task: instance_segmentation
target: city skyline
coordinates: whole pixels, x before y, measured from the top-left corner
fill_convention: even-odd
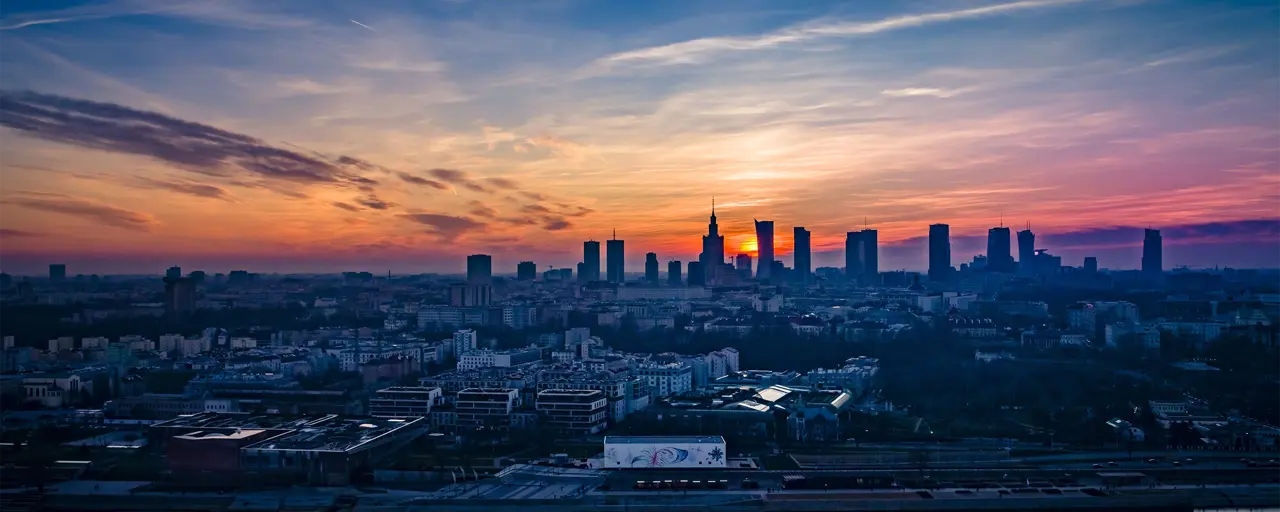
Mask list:
[[[503,274],[525,259],[563,269],[583,260],[576,244],[619,230],[634,273],[648,251],[664,260],[697,261],[709,195],[718,196],[726,256],[755,252],[752,218],[775,220],[775,257],[792,265],[792,225],[811,230],[812,267],[840,266],[846,233],[865,226],[878,231],[881,269],[927,269],[927,225],[950,224],[955,266],[985,250],[971,248],[1002,212],[1011,225],[1032,224],[1040,245],[1073,266],[1094,255],[1102,268],[1140,268],[1143,228],[1162,229],[1165,266],[1273,266],[1280,257],[1275,111],[1280,110],[1274,3],[1047,1],[1021,2],[741,4],[730,14],[714,3],[661,2],[642,12],[619,6],[407,2],[393,11],[348,4],[219,2],[216,7],[155,9],[147,2],[32,3],[44,9],[0,8],[6,72],[0,81],[0,271],[42,276],[50,263],[66,263],[73,274],[158,273],[172,265],[205,270],[457,272],[466,254],[489,253]]]

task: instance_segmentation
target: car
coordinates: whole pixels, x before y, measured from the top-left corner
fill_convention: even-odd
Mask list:
[[[1152,464],[1158,464],[1160,460],[1153,458],[1147,460],[1147,463]]]
[[[1106,464],[1110,467],[1116,467],[1119,465],[1115,462],[1109,462]]]
[[[1178,461],[1174,461],[1172,462],[1173,466],[1179,467],[1183,465],[1182,462]]]
[[[1101,464],[1096,463],[1091,466],[1094,468],[1103,468],[1104,466],[1105,465]]]
[[[1185,459],[1184,463],[1189,465],[1194,463],[1195,462],[1193,458],[1188,457],[1188,458]]]

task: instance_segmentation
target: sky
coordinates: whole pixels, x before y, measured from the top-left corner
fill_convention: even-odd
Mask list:
[[[467,253],[492,253],[496,273],[514,272],[517,261],[533,260],[541,270],[576,265],[584,240],[625,239],[628,270],[642,269],[646,251],[663,261],[696,259],[713,199],[729,257],[754,246],[752,218],[775,220],[778,258],[790,263],[792,226],[811,230],[815,264],[840,266],[846,230],[879,229],[882,269],[923,270],[928,224],[950,223],[957,265],[983,250],[984,233],[992,226],[1032,227],[1041,247],[1073,266],[1091,254],[1107,269],[1136,268],[1145,227],[1164,231],[1165,267],[1275,267],[1280,257],[1280,7],[1275,1],[1148,0],[660,1],[650,2],[401,0],[397,1],[116,0],[85,2],[8,0],[0,8],[0,269],[15,274],[45,274],[49,263],[67,263],[69,274],[160,273],[170,265],[213,272],[462,272]]]

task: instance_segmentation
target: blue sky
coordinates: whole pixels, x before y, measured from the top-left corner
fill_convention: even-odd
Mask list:
[[[367,265],[404,271],[455,271],[467,252],[493,252],[499,268],[530,256],[544,265],[573,265],[581,240],[619,230],[637,268],[648,250],[667,260],[694,258],[712,194],[717,197],[731,255],[750,244],[752,217],[809,227],[819,250],[833,251],[864,218],[881,231],[885,268],[918,268],[924,261],[905,249],[933,222],[949,222],[956,236],[980,236],[1003,215],[1010,224],[1031,223],[1070,265],[1101,250],[1103,267],[1135,267],[1140,239],[1091,245],[1079,235],[1150,226],[1196,236],[1166,237],[1168,264],[1262,266],[1280,257],[1277,212],[1280,196],[1280,9],[1275,2],[1108,0],[777,2],[167,1],[131,0],[99,2],[4,2],[0,10],[0,86],[13,99],[0,129],[0,267],[35,273],[51,260],[107,271],[141,271],[170,262],[221,268],[340,270]],[[151,114],[244,136],[255,142],[190,141],[178,122],[158,122]],[[244,155],[269,150],[308,172],[285,172]],[[68,115],[57,127],[36,128],[24,106]]]

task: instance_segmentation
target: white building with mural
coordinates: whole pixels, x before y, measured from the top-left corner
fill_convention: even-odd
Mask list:
[[[727,454],[724,437],[719,436],[604,436],[604,450],[603,469],[677,468],[688,469],[726,469]]]

